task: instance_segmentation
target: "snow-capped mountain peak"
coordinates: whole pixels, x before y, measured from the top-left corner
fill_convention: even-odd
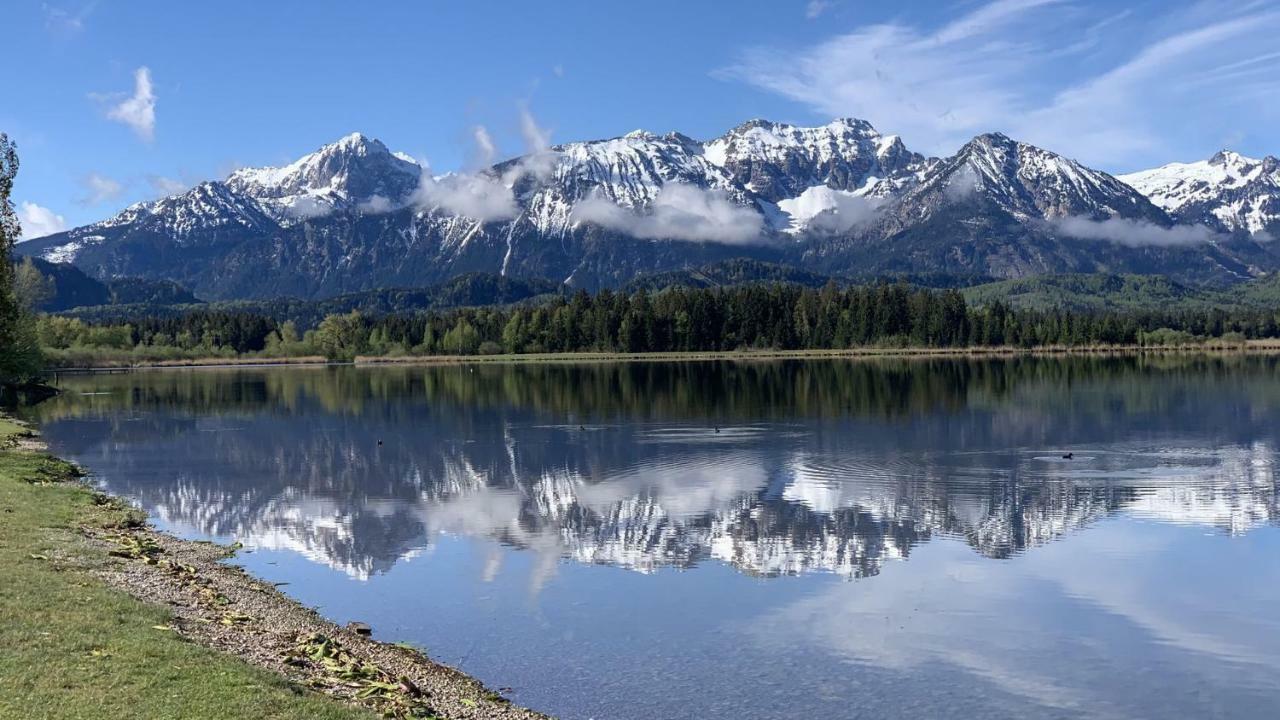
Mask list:
[[[846,117],[818,127],[802,127],[756,119],[742,124],[720,137],[705,144],[704,155],[710,163],[724,169],[735,184],[745,187],[764,200],[774,202],[798,197],[811,187],[824,186],[837,190],[877,196],[892,194],[913,179],[927,162],[922,156],[909,152],[896,136],[883,136],[867,121]]]
[[[1258,234],[1276,230],[1280,223],[1280,162],[1273,155],[1257,159],[1224,149],[1206,160],[1187,163],[1172,163],[1156,168],[1119,176],[1122,180],[1144,194],[1155,204],[1182,221],[1206,224],[1229,231],[1241,231]]]
[[[1280,162],[1223,152],[1199,163],[1173,165],[1118,179],[1055,153],[994,133],[977,136],[947,159],[926,158],[863,120],[848,118],[809,128],[759,119],[748,121],[711,140],[699,141],[677,132],[636,131],[608,139],[560,144],[474,172],[425,179],[420,164],[357,132],[281,166],[244,169],[170,197],[131,206],[113,218],[22,244],[17,252],[75,264],[99,277],[139,276],[176,281],[207,298],[323,296],[382,287],[425,285],[477,270],[518,277],[555,278],[587,288],[623,285],[638,276],[747,256],[840,275],[879,272],[938,272],[1011,277],[1054,272],[1171,272],[1188,279],[1230,279],[1280,270],[1280,256],[1259,244],[1203,247],[1167,247],[1141,238],[1065,235],[1054,230],[1065,219],[1131,221],[1107,226],[1121,231],[1188,223],[1280,231]]]
[[[942,185],[954,198],[959,191],[978,190],[1016,217],[1022,219],[1049,219],[1070,216],[1113,217],[1135,217],[1168,223],[1160,212],[1130,187],[1109,174],[1088,168],[1073,160],[1036,146],[1020,142],[998,132],[976,136],[963,147],[957,155],[943,162],[921,185]]]
[[[306,218],[329,212],[336,208],[367,202],[376,196],[394,202],[404,201],[418,185],[421,167],[402,154],[393,153],[380,141],[355,132],[300,158],[285,166],[240,169],[232,173],[225,182],[233,190],[258,200],[268,212],[282,220]]]

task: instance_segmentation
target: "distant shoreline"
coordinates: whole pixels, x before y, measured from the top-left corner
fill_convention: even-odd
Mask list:
[[[632,353],[604,352],[496,354],[490,355],[360,356],[346,362],[311,356],[291,358],[214,358],[131,363],[105,363],[93,366],[52,368],[47,372],[54,374],[101,373],[154,369],[242,368],[288,366],[306,367],[350,365],[363,367],[425,365],[648,362],[749,361],[887,358],[927,358],[1053,356],[1133,356],[1147,354],[1261,354],[1280,353],[1280,340],[1270,339],[1231,343],[1212,342],[1176,345],[1141,346],[1134,345],[1045,346],[1027,348],[1014,346],[939,348],[918,347],[914,348],[870,347],[823,350],[749,350]]]

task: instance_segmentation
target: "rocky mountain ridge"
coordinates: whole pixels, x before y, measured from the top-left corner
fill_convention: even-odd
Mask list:
[[[73,264],[101,280],[130,276],[178,282],[209,299],[266,298],[284,295],[317,298],[390,286],[421,287],[473,271],[549,280],[589,289],[621,286],[642,275],[692,268],[733,257],[765,260],[838,276],[947,272],[1008,278],[1059,272],[1123,272],[1167,275],[1181,281],[1225,285],[1280,269],[1280,255],[1267,240],[1280,208],[1280,177],[1274,158],[1254,161],[1226,152],[1205,163],[1171,166],[1118,178],[997,133],[978,135],[948,159],[926,158],[862,120],[840,119],[819,127],[802,127],[753,119],[706,143],[678,133],[633,132],[617,138],[553,145],[472,173],[440,175],[356,132],[282,167],[243,169],[170,197],[131,206],[113,218],[19,245],[19,253]]]

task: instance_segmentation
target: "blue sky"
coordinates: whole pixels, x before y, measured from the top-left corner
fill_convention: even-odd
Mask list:
[[[1280,2],[1103,2],[1088,0],[961,0],[905,3],[862,0],[780,0],[776,2],[410,2],[363,4],[328,2],[239,2],[205,3],[17,0],[5,9],[11,67],[0,107],[0,127],[18,142],[23,165],[14,194],[29,235],[102,219],[126,206],[247,165],[282,164],[356,129],[445,170],[474,166],[486,153],[476,143],[476,128],[485,127],[500,157],[522,153],[527,144],[521,118],[530,118],[556,142],[615,136],[637,128],[710,138],[753,116],[811,125],[839,116],[863,117],[922,153],[948,154],[977,132],[999,130],[1115,173],[1204,157],[1226,146],[1249,155],[1280,154]]]

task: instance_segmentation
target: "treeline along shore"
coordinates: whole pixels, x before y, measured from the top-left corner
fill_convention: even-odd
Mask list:
[[[777,352],[831,351],[869,349],[1011,349],[1186,346],[1204,343],[1232,345],[1280,338],[1280,310],[1248,308],[1088,311],[1015,309],[1000,300],[979,306],[968,303],[959,291],[918,288],[900,282],[863,286],[810,288],[784,284],[762,284],[723,288],[675,288],[659,291],[579,293],[521,305],[467,308],[374,316],[355,312],[327,315],[314,328],[252,312],[198,309],[176,316],[134,318],[127,322],[95,323],[50,314],[37,320],[38,339],[52,366],[87,367],[113,364],[320,357],[347,361],[360,356],[394,358],[501,355]]]

